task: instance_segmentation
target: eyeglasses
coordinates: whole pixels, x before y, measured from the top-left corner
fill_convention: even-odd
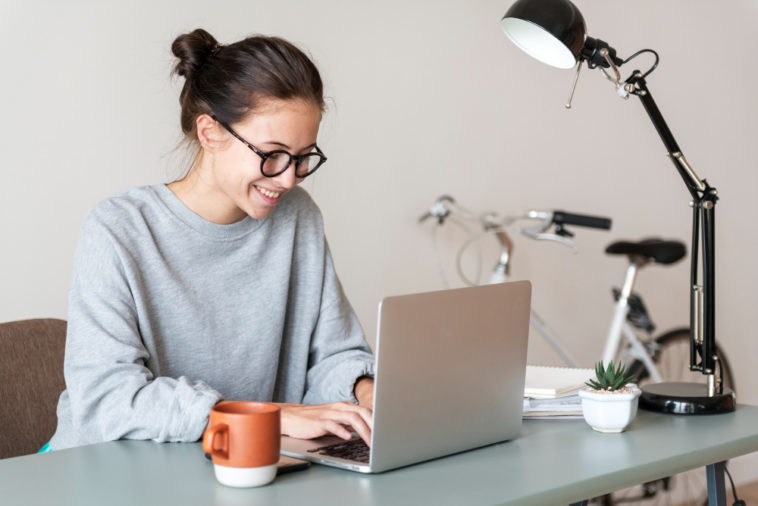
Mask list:
[[[287,170],[294,160],[295,164],[295,176],[298,178],[304,178],[310,175],[318,169],[327,159],[318,146],[314,146],[315,152],[311,152],[303,155],[293,155],[284,150],[276,150],[268,152],[264,152],[254,146],[239,135],[228,125],[218,120],[215,115],[211,117],[236,138],[244,144],[261,158],[261,162],[260,169],[263,176],[268,177],[275,177],[281,174]]]

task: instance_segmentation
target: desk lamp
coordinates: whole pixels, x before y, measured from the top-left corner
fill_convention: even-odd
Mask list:
[[[661,114],[644,80],[658,65],[658,54],[650,49],[644,49],[623,60],[617,56],[616,50],[604,41],[588,36],[582,13],[568,0],[518,0],[510,7],[501,21],[501,27],[510,40],[529,55],[551,66],[566,69],[576,66],[576,75],[566,108],[570,108],[582,63],[593,69],[598,68],[613,84],[619,96],[627,100],[631,94],[638,97],[655,127],[667,150],[668,154],[692,197],[693,218],[691,260],[690,325],[690,370],[701,371],[706,378],[706,383],[674,382],[650,384],[642,387],[640,407],[649,410],[680,414],[700,414],[729,412],[735,409],[735,393],[724,385],[716,370],[719,361],[715,344],[714,219],[717,191],[704,179],[700,179],[686,160]],[[635,69],[628,78],[622,80],[619,68],[644,52],[655,56],[655,63],[645,73]],[[702,260],[698,260],[698,252],[702,247]]]

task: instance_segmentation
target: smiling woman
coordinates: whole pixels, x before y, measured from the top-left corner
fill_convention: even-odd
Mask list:
[[[322,82],[318,71],[308,57],[289,43],[276,37],[251,37],[227,46],[221,45],[203,29],[176,38],[171,48],[178,59],[174,72],[186,78],[180,95],[182,128],[188,140],[200,148],[193,167],[187,177],[168,187],[198,215],[215,223],[226,224],[238,221],[247,215],[260,219],[268,215],[284,193],[320,166],[325,158],[319,150],[314,152],[324,104]],[[293,149],[303,156],[296,158],[294,170],[287,170],[292,164],[292,154],[280,148]],[[257,147],[244,138],[255,140]],[[243,143],[237,144],[231,136],[235,137]]]
[[[300,98],[285,99],[270,99],[264,109],[248,115],[236,124],[235,129],[244,132],[245,137],[255,139],[262,149],[256,147],[246,141],[230,126],[204,113],[196,119],[196,134],[202,146],[194,167],[185,178],[168,186],[194,212],[211,222],[222,224],[234,223],[248,216],[258,219],[268,216],[285,193],[291,189],[322,164],[325,157],[318,151],[313,153],[322,113],[313,103]],[[295,157],[280,146],[295,146],[295,151],[305,153]],[[238,143],[232,136],[242,141]]]
[[[186,80],[180,96],[182,130],[198,152],[187,176],[170,184],[135,188],[99,203],[87,216],[79,238],[70,293],[65,371],[66,387],[58,404],[58,428],[49,445],[53,450],[121,438],[163,441],[197,441],[206,426],[210,408],[221,399],[272,401],[282,405],[282,431],[294,437],[309,438],[331,433],[349,439],[353,430],[370,440],[374,362],[360,326],[335,273],[318,207],[298,184],[327,160],[316,144],[324,107],[322,83],[317,69],[305,54],[287,41],[273,37],[251,37],[224,47],[202,29],[178,37],[171,48],[178,59],[174,71]]]

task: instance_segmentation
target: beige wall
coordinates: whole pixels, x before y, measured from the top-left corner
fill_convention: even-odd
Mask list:
[[[1,2],[0,7],[0,95],[3,101],[0,141],[3,162],[0,204],[2,247],[0,267],[0,321],[43,316],[64,317],[71,262],[79,225],[86,211],[99,200],[130,186],[166,182],[181,171],[182,157],[173,150],[179,140],[177,82],[170,79],[170,43],[177,34],[202,25],[224,43],[254,32],[281,35],[307,48],[323,72],[331,101],[320,142],[330,161],[307,186],[323,210],[333,254],[344,285],[373,344],[377,302],[385,295],[441,288],[432,254],[431,223],[420,227],[415,220],[436,197],[447,192],[468,208],[512,213],[532,207],[612,215],[615,229],[610,233],[576,229],[580,252],[575,255],[557,245],[517,240],[513,276],[534,282],[534,304],[586,366],[597,360],[610,316],[610,285],[622,282],[623,260],[602,255],[610,239],[660,236],[690,240],[688,196],[639,102],[619,100],[608,82],[597,72],[583,72],[571,112],[563,108],[574,75],[536,63],[507,41],[497,25],[510,0],[405,1],[155,2]],[[726,2],[682,0],[629,2],[577,0],[591,35],[611,42],[623,57],[648,46],[660,52],[661,63],[648,83],[680,146],[697,172],[718,188],[722,200],[717,207],[718,341],[725,347],[736,371],[740,402],[758,404],[754,312],[758,306],[754,199],[758,181],[750,150],[757,140],[754,51],[758,44],[758,4],[748,0]],[[671,268],[652,267],[641,273],[640,288],[662,330],[687,321],[687,262]],[[537,337],[531,341],[530,361],[554,363],[556,358]],[[453,232],[441,235],[444,255],[450,260],[462,238]]]

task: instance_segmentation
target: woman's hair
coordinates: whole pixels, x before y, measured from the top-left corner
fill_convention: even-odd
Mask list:
[[[310,59],[299,49],[290,43],[278,37],[255,36],[227,45],[220,45],[213,36],[203,29],[196,29],[176,38],[172,45],[172,52],[178,59],[172,72],[186,78],[180,95],[182,131],[191,139],[195,139],[196,119],[201,114],[215,115],[218,120],[227,124],[232,124],[244,119],[248,114],[266,106],[267,100],[305,99],[324,111],[323,85],[318,70]]]

